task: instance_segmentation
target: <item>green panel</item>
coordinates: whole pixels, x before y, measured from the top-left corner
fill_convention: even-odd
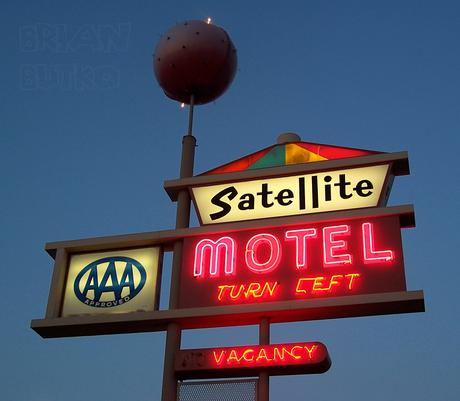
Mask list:
[[[255,163],[248,167],[248,169],[255,169],[271,167],[280,166],[285,166],[285,145],[280,145],[275,147],[263,157],[255,162]]]

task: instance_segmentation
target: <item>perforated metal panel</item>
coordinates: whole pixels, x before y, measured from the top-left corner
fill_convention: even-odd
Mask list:
[[[184,381],[178,383],[178,401],[257,401],[257,388],[258,378],[254,379],[235,380],[195,381],[191,382]]]

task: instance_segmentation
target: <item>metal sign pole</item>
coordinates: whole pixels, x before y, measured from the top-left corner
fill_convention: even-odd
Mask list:
[[[174,360],[176,352],[180,349],[181,337],[181,329],[177,323],[170,323],[167,328],[164,363],[162,397],[162,401],[177,401],[177,379],[174,366]],[[188,133],[183,137],[182,146],[182,152],[180,170],[180,178],[184,178],[193,176],[194,159],[196,143],[196,138],[192,135],[194,96],[191,94],[189,113]],[[174,243],[170,292],[169,309],[177,309],[179,301],[180,275],[182,256],[183,241],[179,240]],[[190,196],[188,190],[184,189],[178,195],[176,214],[176,229],[189,227],[190,213]]]
[[[269,375],[267,371],[263,371],[259,373],[258,394],[258,401],[269,401]],[[270,342],[270,324],[268,318],[262,318],[259,327],[259,345],[268,345]]]

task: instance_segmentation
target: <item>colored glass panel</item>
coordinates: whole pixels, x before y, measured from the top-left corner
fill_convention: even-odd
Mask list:
[[[381,153],[381,152],[372,151],[360,149],[333,146],[313,143],[299,142],[297,145],[328,160],[333,159],[348,158],[353,157],[357,157]]]
[[[284,145],[276,146],[269,152],[264,156],[250,166],[249,165],[248,169],[252,169],[265,168],[285,165],[285,152]]]
[[[286,158],[286,164],[296,164],[314,162],[325,160],[327,159],[319,155],[301,147],[296,144],[285,144]]]
[[[279,145],[274,145],[257,152],[203,173],[202,175],[217,174],[264,168],[304,163],[316,162],[326,160],[357,157],[382,153],[382,152],[320,144],[304,142],[291,143]]]
[[[247,169],[254,163],[261,158],[271,150],[273,146],[267,148],[229,163],[224,165],[208,171],[201,175],[206,175],[227,173],[239,171],[243,171]]]

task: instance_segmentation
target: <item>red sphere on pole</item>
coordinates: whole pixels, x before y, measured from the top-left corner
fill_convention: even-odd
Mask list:
[[[165,33],[156,47],[153,63],[156,79],[168,97],[183,103],[189,104],[192,94],[194,99],[194,104],[203,104],[213,101],[224,93],[231,83],[235,75],[237,63],[237,56],[236,49],[228,33],[222,28],[212,24],[197,20],[182,22]]]

